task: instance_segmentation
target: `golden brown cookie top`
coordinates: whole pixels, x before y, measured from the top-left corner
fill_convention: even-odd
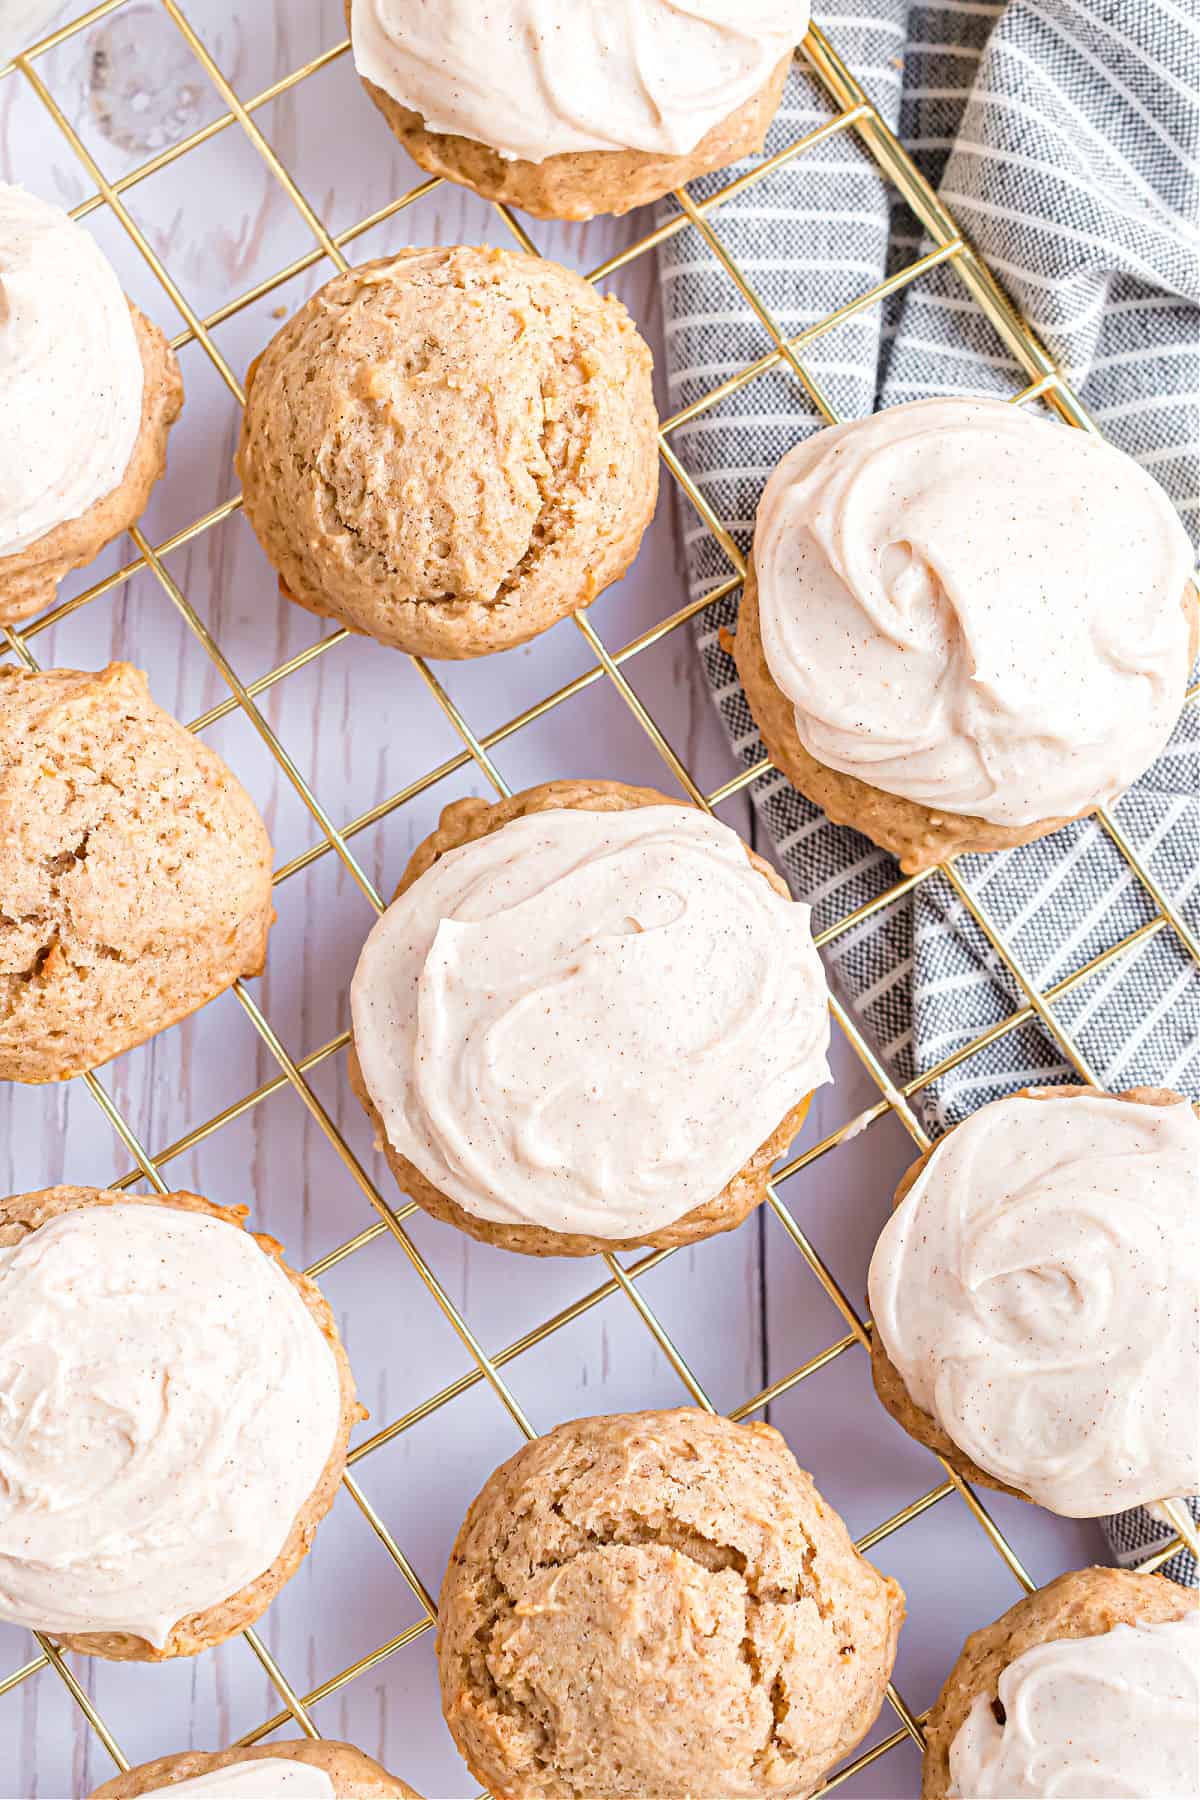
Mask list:
[[[98,673],[0,671],[0,885],[6,917],[0,933],[6,971],[28,965],[50,941],[86,959],[110,953],[128,958],[166,948],[181,939],[231,930],[257,884],[270,847],[253,804],[221,760],[151,699],[144,674],[128,664],[116,663]]]
[[[178,1016],[259,963],[270,907],[271,848],[257,810],[221,759],[151,699],[144,674],[127,664],[115,663],[100,672],[0,670],[0,1075],[18,1079],[51,1079],[129,1047],[166,1022],[164,1010]],[[75,1064],[71,1041],[90,1032],[91,1058]],[[254,945],[239,943],[245,925]]]
[[[773,1429],[680,1409],[573,1421],[530,1444],[494,1474],[472,1507],[458,1538],[441,1595],[439,1653],[446,1718],[475,1775],[501,1794],[559,1800],[585,1795],[806,1795],[875,1718],[890,1671],[903,1605],[900,1590],[857,1555],[845,1529]]]
[[[649,352],[619,301],[600,296],[583,278],[549,261],[499,250],[458,247],[414,250],[335,277],[282,328],[253,368],[239,460],[251,520],[294,598],[346,617],[355,627],[410,647],[395,607],[541,605],[540,582],[553,576],[559,611],[592,598],[609,545],[624,537],[629,478],[646,464],[650,506],[656,483]],[[576,560],[558,567],[565,548]]]

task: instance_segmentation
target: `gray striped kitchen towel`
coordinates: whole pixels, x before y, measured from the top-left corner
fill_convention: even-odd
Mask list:
[[[819,23],[1063,367],[1101,429],[1157,477],[1198,539],[1200,520],[1200,0],[830,0],[829,12],[817,3]],[[719,209],[713,224],[786,333],[803,330],[920,253],[920,227],[846,131],[781,167]],[[833,942],[830,977],[900,1082],[928,1070],[1021,1007],[1025,998],[941,876]],[[843,417],[930,394],[1016,393],[1027,380],[949,267],[937,268],[881,307],[850,319],[806,349],[806,361]],[[1149,920],[1154,909],[1101,826],[1088,820],[1012,853],[960,859],[960,875],[1043,990]],[[1105,1086],[1168,1085],[1200,1100],[1200,971],[1173,931],[1161,930],[1054,1002],[1057,1015]],[[702,492],[745,549],[762,485],[780,456],[821,424],[795,378],[776,367],[675,430],[671,441]],[[659,248],[672,409],[691,404],[770,348],[770,339],[692,227]],[[1189,930],[1200,934],[1200,704],[1190,704],[1164,754],[1112,810]],[[853,832],[835,827],[774,773],[752,789],[759,821],[796,893],[812,902],[818,929],[880,893],[897,878],[895,862]],[[1073,1079],[1054,1038],[1035,1023],[1011,1030],[932,1084],[919,1099],[932,1132],[1024,1083]],[[736,755],[748,767],[764,753],[719,630],[736,624],[737,594],[699,614],[696,641]],[[765,150],[768,155],[829,118],[829,103],[798,60]],[[692,591],[698,596],[729,579],[729,563],[691,511],[680,511]],[[1170,1528],[1141,1510],[1107,1521],[1115,1559],[1138,1562],[1170,1538]],[[1166,1567],[1177,1580],[1196,1582],[1196,1561],[1183,1554]]]

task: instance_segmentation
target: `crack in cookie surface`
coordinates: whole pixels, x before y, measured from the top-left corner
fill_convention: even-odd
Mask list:
[[[647,349],[624,310],[564,267],[515,253],[459,248],[413,251],[337,276],[281,329],[254,368],[238,457],[249,518],[292,599],[400,648],[436,655],[471,655],[524,640],[594,595],[629,565],[657,494],[657,433]]]
[[[56,1079],[108,1059],[260,967],[270,918],[270,844],[254,806],[219,758],[151,700],[143,676],[126,664],[94,674],[61,670],[36,675],[10,670],[0,676],[0,1074],[16,1080]]]
[[[531,1445],[491,1478],[461,1531],[442,1596],[439,1650],[448,1720],[476,1775],[508,1795],[564,1800],[586,1793],[672,1798],[695,1792],[696,1758],[725,1795],[807,1794],[840,1752],[865,1731],[883,1696],[898,1626],[899,1593],[869,1568],[774,1432],[682,1412],[576,1422]]]

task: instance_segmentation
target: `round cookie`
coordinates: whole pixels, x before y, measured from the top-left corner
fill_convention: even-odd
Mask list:
[[[942,1458],[964,1479],[1028,1501],[1032,1496],[985,1469],[953,1441],[939,1421],[914,1401],[884,1342],[877,1322],[871,1334],[871,1367],[875,1391],[883,1406],[912,1437]],[[1027,1104],[1054,1106],[1075,1098],[1096,1096],[1096,1090],[1084,1086],[1070,1085],[1052,1088],[1024,1088],[1012,1097]],[[898,1210],[938,1152],[962,1126],[956,1126],[917,1159],[900,1180],[894,1196],[893,1211]],[[1136,1088],[1106,1098],[1119,1102],[1154,1107],[1169,1107],[1181,1104],[1181,1097],[1167,1089]]]
[[[416,654],[448,658],[475,657],[524,642],[594,598],[629,567],[654,510],[659,481],[650,352],[621,305],[556,263],[500,250],[454,247],[407,251],[336,276],[285,324],[251,368],[237,462],[248,517],[289,598],[380,642]]]
[[[581,1800],[598,1794],[676,1800],[696,1794],[810,1796],[831,1766],[860,1740],[878,1713],[891,1672],[903,1610],[902,1590],[858,1555],[844,1527],[771,1427],[680,1409],[575,1420],[528,1444],[493,1474],[471,1507],[454,1546],[439,1603],[438,1657],[445,1719],[475,1779],[506,1800]]]
[[[351,1370],[330,1309],[315,1282],[284,1263],[280,1245],[269,1235],[246,1233],[265,1259],[276,1266],[296,1293],[332,1356],[334,1430],[333,1443],[312,1487],[296,1513],[281,1547],[261,1572],[218,1601],[178,1618],[159,1644],[127,1630],[52,1630],[62,1649],[111,1659],[156,1662],[209,1649],[256,1622],[310,1550],[317,1526],[331,1506],[343,1474],[350,1429],[365,1413],[357,1403]],[[124,1505],[122,1531],[131,1543],[141,1532],[143,1548],[132,1565],[140,1581],[164,1525],[157,1512],[159,1493],[139,1499],[129,1480],[129,1465],[150,1426],[161,1439],[169,1406],[145,1409],[145,1396],[135,1384],[137,1368],[134,1328],[140,1317],[153,1324],[153,1285],[143,1280],[135,1295],[133,1278],[120,1268],[96,1303],[121,1303],[126,1363],[105,1392],[93,1431],[82,1447],[71,1444],[65,1415],[59,1422],[54,1478],[59,1479],[73,1449],[93,1459],[109,1453],[95,1438],[115,1440],[122,1406],[129,1408],[130,1428],[102,1486]],[[160,1196],[61,1186],[0,1200],[0,1250],[11,1255],[31,1247],[44,1259],[50,1250],[37,1247],[37,1232],[53,1229],[68,1216],[103,1208],[154,1209],[215,1220],[242,1236],[246,1208],[224,1208],[186,1191]],[[15,1390],[29,1407],[37,1404],[37,1384],[52,1379],[37,1355],[37,1325],[32,1335],[15,1337],[9,1347],[0,1340],[0,1356],[8,1347],[25,1373]],[[223,1437],[201,1464],[201,1450],[209,1451],[207,1440],[198,1439],[185,1458],[187,1469],[221,1465],[226,1486],[229,1444]],[[58,1283],[87,1284],[95,1279],[92,1265],[64,1264],[61,1246],[56,1244]],[[0,1600],[18,1585],[24,1562],[11,1551],[0,1555]],[[183,1478],[186,1465],[160,1448],[154,1465],[156,1485]],[[29,1432],[22,1440],[21,1456],[36,1460],[24,1490],[35,1488],[48,1464]],[[56,1605],[67,1606],[68,1575],[56,1561]],[[8,1308],[5,1329],[14,1330],[8,1293],[0,1279],[0,1303]],[[75,1299],[80,1331],[89,1324],[89,1307]],[[172,1292],[172,1313],[187,1305],[184,1292]],[[172,1385],[165,1370],[161,1381],[162,1395],[170,1397]],[[9,1605],[3,1616],[17,1619],[21,1608]],[[67,1496],[60,1497],[59,1512],[67,1507]],[[165,1517],[172,1530],[173,1514],[169,1508]],[[85,1464],[85,1480],[96,1473]],[[248,1493],[246,1504],[253,1507],[255,1496]],[[293,1335],[293,1345],[309,1340]],[[199,1418],[187,1423],[198,1430]],[[260,1469],[249,1472],[261,1481]],[[229,1283],[235,1285],[231,1263]]]
[[[821,431],[789,453],[774,470],[760,503],[734,643],[738,674],[772,762],[833,821],[862,831],[914,874],[958,853],[1014,849],[1088,814],[1139,775],[1167,741],[1200,643],[1200,618],[1189,542],[1165,495],[1136,464],[1110,445],[992,400],[918,401]],[[1078,554],[1080,515],[1141,547],[1138,594],[1107,542],[1094,554],[1099,565],[1059,571],[1048,559],[1070,543]],[[1034,544],[1022,464],[1042,475],[1041,537]],[[1087,695],[1063,670],[1084,670],[1110,686]],[[1125,712],[1124,734],[1097,734],[1095,721]],[[938,513],[938,490],[954,482],[953,499]],[[1020,634],[995,624],[1010,614],[1021,619]],[[1054,578],[1030,583],[1030,561]]]
[[[996,1706],[999,1678],[1010,1663],[1033,1647],[1057,1640],[1099,1636],[1119,1625],[1144,1625],[1179,1620],[1200,1605],[1200,1595],[1156,1574],[1144,1575],[1100,1566],[1067,1573],[1019,1600],[993,1624],[970,1634],[926,1721],[921,1800],[947,1800],[951,1793],[950,1749],[976,1698],[983,1694]]]
[[[389,1143],[384,1122],[367,1085],[354,1041],[349,1052],[349,1082],[374,1125],[376,1138],[400,1187],[431,1215],[485,1242],[527,1255],[585,1255],[643,1245],[656,1248],[683,1245],[738,1226],[764,1198],[773,1165],[801,1129],[812,1092],[786,1110],[776,1126],[718,1194],[657,1228],[615,1237],[480,1217],[433,1184],[416,1164]],[[538,786],[495,803],[473,798],[456,801],[443,810],[438,829],[415,849],[393,898],[399,899],[445,856],[500,831],[511,822],[566,808],[603,814],[678,804],[657,791],[600,780],[559,781]],[[776,871],[743,844],[747,861],[779,896],[790,900],[788,888]]]
[[[89,1800],[136,1800],[223,1770],[243,1770],[247,1764],[280,1761],[303,1764],[326,1773],[333,1800],[419,1800],[415,1790],[356,1747],[340,1741],[299,1739],[209,1753],[192,1750],[166,1756],[142,1764],[109,1780],[94,1791]]]
[[[6,326],[0,344],[0,386],[6,405],[6,464],[0,472],[0,624],[16,624],[53,601],[59,580],[84,564],[138,519],[165,468],[168,431],[182,409],[183,389],[176,359],[164,335],[123,294],[114,272],[87,231],[58,208],[15,186],[0,183],[0,316]]]
[[[271,922],[271,845],[253,802],[218,756],[151,700],[143,673],[117,662],[101,672],[0,670],[0,1079],[41,1082],[67,1079],[137,1045],[208,1001],[241,977],[261,972]]]

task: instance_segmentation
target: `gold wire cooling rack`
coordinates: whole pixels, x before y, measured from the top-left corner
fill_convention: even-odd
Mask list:
[[[826,422],[838,416],[803,360],[807,346],[848,318],[874,306],[939,263],[949,263],[1029,379],[1012,403],[1043,400],[1073,426],[1094,429],[1080,402],[820,29],[813,25],[800,48],[830,104],[830,118],[700,202],[679,190],[679,213],[589,272],[598,283],[692,225],[774,343],[771,350],[662,423],[659,444],[664,465],[731,563],[730,578],[615,650],[606,646],[585,610],[572,615],[595,660],[586,671],[486,734],[478,736],[423,660],[414,665],[463,744],[460,752],[359,816],[338,826],[309,785],[257,705],[258,697],[348,637],[338,629],[252,680],[244,682],[164,564],[165,555],[214,527],[241,505],[235,496],[155,546],[135,527],[136,558],[20,630],[3,629],[8,652],[35,669],[34,639],[49,626],[147,569],[225,681],[229,695],[191,725],[198,732],[240,708],[319,827],[320,842],[275,871],[280,884],[325,855],[337,857],[377,913],[384,903],[349,846],[357,834],[472,762],[499,795],[510,791],[489,755],[493,748],[597,682],[609,681],[691,801],[708,810],[771,772],[765,759],[707,794],[698,785],[626,678],[625,665],[741,584],[745,560],[671,447],[672,432],[771,368],[788,368]],[[176,0],[159,2],[217,91],[226,111],[118,179],[109,183],[39,72],[38,59],[126,2],[102,0],[0,68],[0,80],[24,81],[51,116],[96,189],[71,215],[78,219],[107,206],[187,323],[173,347],[197,342],[239,405],[244,390],[210,334],[217,325],[323,259],[344,271],[347,246],[439,185],[427,179],[345,230],[331,233],[255,122],[255,112],[349,52],[347,38],[243,102]],[[291,1720],[309,1737],[320,1736],[308,1710],[433,1627],[435,1601],[355,1479],[356,1464],[478,1383],[488,1383],[523,1434],[536,1435],[502,1373],[505,1366],[618,1291],[633,1306],[696,1405],[713,1411],[712,1403],[639,1286],[639,1278],[673,1253],[657,1250],[626,1266],[605,1254],[607,1278],[580,1299],[489,1355],[404,1228],[414,1205],[392,1206],[375,1187],[305,1077],[347,1046],[345,1031],[301,1058],[291,1056],[243,982],[233,991],[280,1072],[157,1152],[147,1151],[96,1075],[79,1076],[136,1164],[112,1185],[120,1190],[144,1181],[165,1194],[163,1167],[285,1087],[294,1091],[379,1218],[309,1266],[314,1278],[390,1233],[470,1355],[471,1370],[354,1447],[344,1485],[411,1590],[422,1616],[405,1631],[301,1694],[253,1628],[243,1634],[282,1701],[281,1709],[237,1741],[252,1745]],[[851,131],[918,218],[932,248],[807,329],[787,337],[720,239],[721,204],[836,134]],[[1025,997],[1018,1010],[901,1087],[897,1085],[839,1002],[831,1002],[835,1021],[879,1090],[875,1104],[778,1168],[767,1200],[794,1248],[843,1318],[846,1332],[818,1354],[731,1410],[734,1420],[749,1417],[844,1354],[867,1349],[870,1329],[778,1193],[782,1180],[834,1150],[848,1135],[892,1112],[920,1151],[931,1142],[911,1104],[916,1094],[1005,1034],[1038,1019],[1083,1081],[1095,1084],[1096,1074],[1055,1011],[1058,1000],[1158,932],[1170,930],[1200,966],[1200,944],[1105,807],[1095,817],[1148,899],[1153,916],[1052,985],[1040,989],[951,862],[904,880],[820,932],[823,946],[935,877],[947,881]],[[126,191],[228,128],[243,131],[312,232],[312,249],[206,317],[199,317],[125,206]],[[974,1490],[944,1463],[945,1480],[866,1533],[857,1545],[864,1552],[956,1492],[988,1542],[1027,1592],[1036,1584]],[[114,1735],[53,1641],[37,1632],[38,1653],[0,1679],[0,1697],[49,1667],[62,1682],[117,1765],[130,1766]],[[828,1792],[906,1739],[923,1743],[922,1722],[892,1685],[888,1689],[897,1728],[835,1771],[821,1792]],[[1198,1550],[1196,1528],[1181,1503],[1168,1503],[1177,1535],[1140,1567],[1158,1569],[1184,1546]],[[503,206],[496,208],[523,249],[538,251],[524,225]]]

